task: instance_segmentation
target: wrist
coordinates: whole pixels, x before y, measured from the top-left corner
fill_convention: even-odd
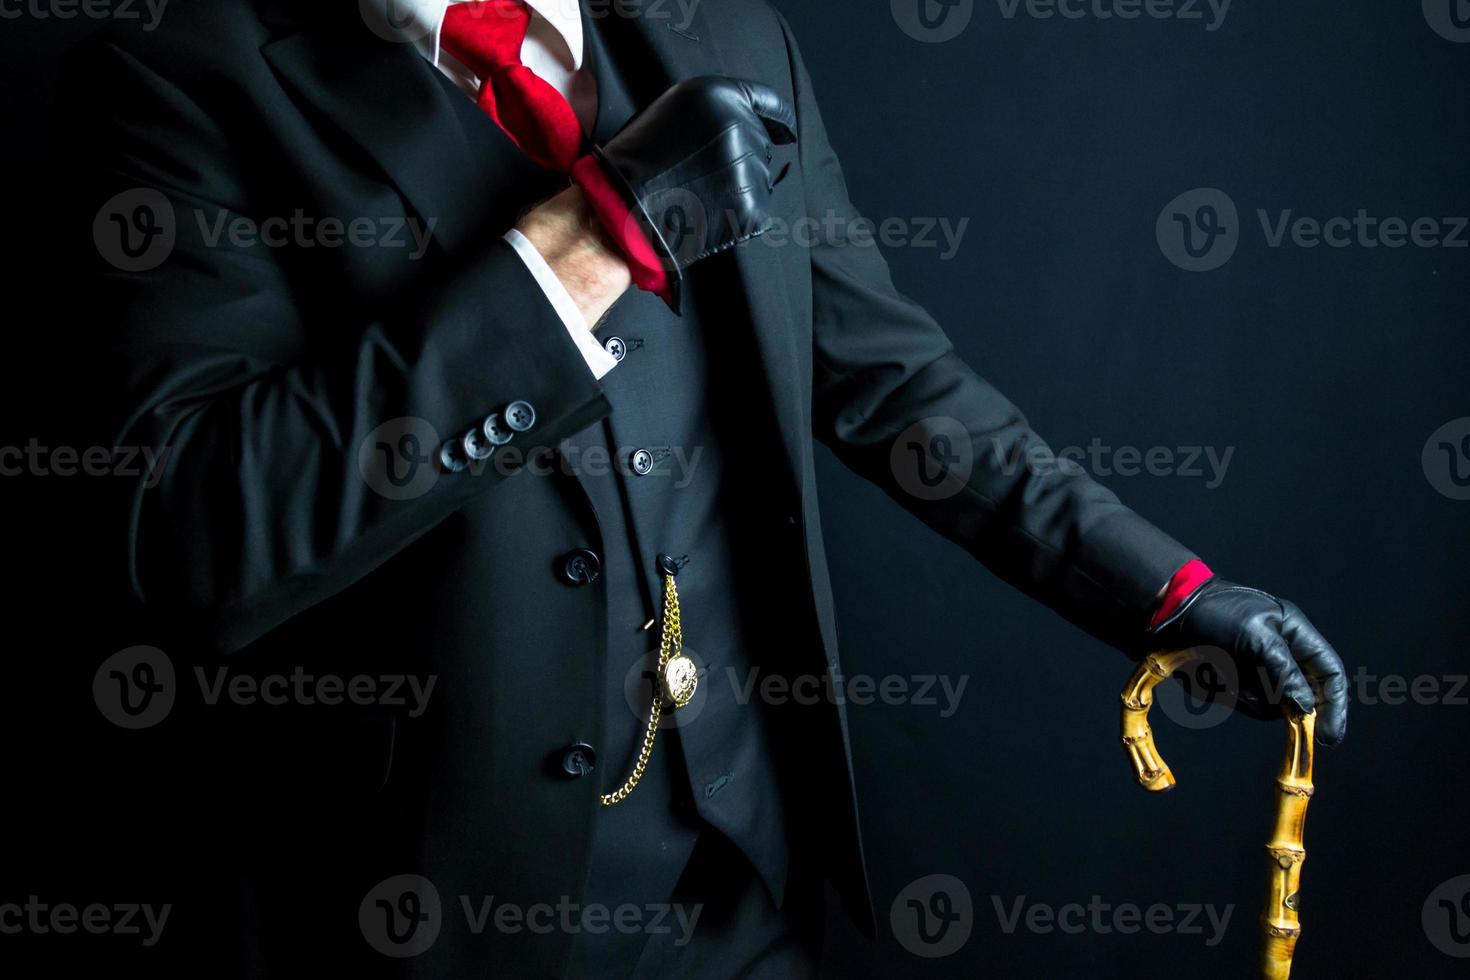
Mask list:
[[[631,273],[622,255],[609,240],[593,213],[581,188],[574,185],[530,210],[515,227],[534,245],[569,293],[593,330],[611,305],[631,284]]]

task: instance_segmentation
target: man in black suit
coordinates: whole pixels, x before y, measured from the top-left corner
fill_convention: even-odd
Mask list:
[[[131,489],[112,544],[136,601],[180,656],[243,670],[429,676],[435,694],[421,713],[379,704],[330,713],[304,704],[269,718],[199,720],[230,831],[209,878],[239,881],[238,946],[219,955],[245,975],[599,975],[796,976],[816,970],[826,879],[865,928],[872,927],[841,704],[751,699],[726,677],[839,677],[834,617],[815,501],[812,437],[999,575],[1124,652],[1201,643],[1223,648],[1239,670],[1241,707],[1264,716],[1322,706],[1318,732],[1329,743],[1344,735],[1346,682],[1336,654],[1291,604],[1227,582],[1073,466],[1008,465],[1046,452],[1018,410],[957,358],[940,327],[894,288],[881,255],[864,243],[796,44],[781,16],[760,0],[613,6],[499,0],[472,13],[456,4],[182,0],[155,34],[114,35],[79,52],[66,76],[77,188],[97,239],[84,294],[107,337],[102,406],[115,443],[168,451],[165,472]],[[764,231],[805,222],[815,239],[768,243]]]

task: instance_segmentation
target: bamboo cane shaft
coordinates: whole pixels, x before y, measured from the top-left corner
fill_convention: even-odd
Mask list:
[[[1289,713],[1286,719],[1287,735],[1282,765],[1275,779],[1275,819],[1267,850],[1271,862],[1266,909],[1261,917],[1263,936],[1259,965],[1262,980],[1288,980],[1299,932],[1300,877],[1305,855],[1303,843],[1305,816],[1312,792],[1314,713],[1299,715]],[[1194,650],[1150,653],[1137,667],[1122,692],[1121,737],[1139,784],[1150,792],[1165,792],[1177,784],[1172,772],[1158,752],[1148,720],[1154,688],[1180,668],[1200,657]]]

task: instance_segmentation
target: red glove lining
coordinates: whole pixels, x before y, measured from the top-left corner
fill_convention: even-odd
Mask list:
[[[1215,574],[1201,561],[1195,558],[1187,563],[1178,570],[1170,581],[1159,604],[1150,621],[1148,628],[1152,629],[1167,619],[1187,597]]]

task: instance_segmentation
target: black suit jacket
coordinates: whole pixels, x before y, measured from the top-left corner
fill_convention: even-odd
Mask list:
[[[608,402],[531,275],[500,237],[522,209],[557,188],[497,131],[469,133],[455,93],[412,48],[369,31],[351,0],[306,5],[264,0],[178,0],[155,34],[114,34],[80,52],[68,68],[62,125],[73,133],[80,220],[90,224],[111,197],[157,191],[167,200],[177,238],[162,265],[128,272],[92,254],[80,292],[100,333],[98,409],[115,445],[168,447],[170,465],[157,487],[133,486],[103,550],[184,663],[325,671],[437,676],[434,709],[418,718],[371,708],[348,713],[200,711],[192,738],[231,779],[209,805],[229,811],[231,832],[220,845],[260,874],[248,907],[275,910],[246,930],[282,936],[336,966],[356,924],[313,896],[360,896],[388,873],[424,871],[446,891],[525,902],[577,893],[597,807],[591,780],[566,780],[555,764],[569,743],[596,739],[603,699],[594,655],[603,622],[598,590],[569,587],[559,564],[569,550],[599,546],[598,527],[574,480],[500,468],[427,477],[427,490],[387,494],[370,461],[379,443],[422,455],[517,398],[535,405],[536,423],[512,445],[549,448],[609,413]],[[752,409],[769,434],[768,487],[806,559],[797,579],[825,669],[837,672],[836,627],[814,491],[813,438],[1002,577],[1108,641],[1131,650],[1160,589],[1191,554],[1073,466],[1023,465],[1046,449],[1017,408],[958,359],[940,326],[895,288],[877,248],[843,240],[857,218],[794,38],[764,0],[705,0],[687,24],[649,15],[618,22],[625,43],[646,46],[648,71],[634,92],[642,105],[678,78],[721,73],[766,82],[796,105],[799,141],[779,153],[775,211],[788,224],[809,219],[814,241],[750,242],[695,268],[696,283],[728,295],[719,329],[748,334],[761,374],[750,379]],[[371,219],[380,235],[402,220],[434,221],[430,248],[258,246],[211,239],[212,229],[296,215]],[[845,721],[838,707],[815,766],[829,776],[822,814],[841,850],[833,870],[862,920],[870,919],[860,868]],[[443,942],[413,969],[459,976],[488,963],[519,975],[556,971],[565,949],[554,940],[522,936],[460,948]],[[250,945],[255,968],[291,970]]]

